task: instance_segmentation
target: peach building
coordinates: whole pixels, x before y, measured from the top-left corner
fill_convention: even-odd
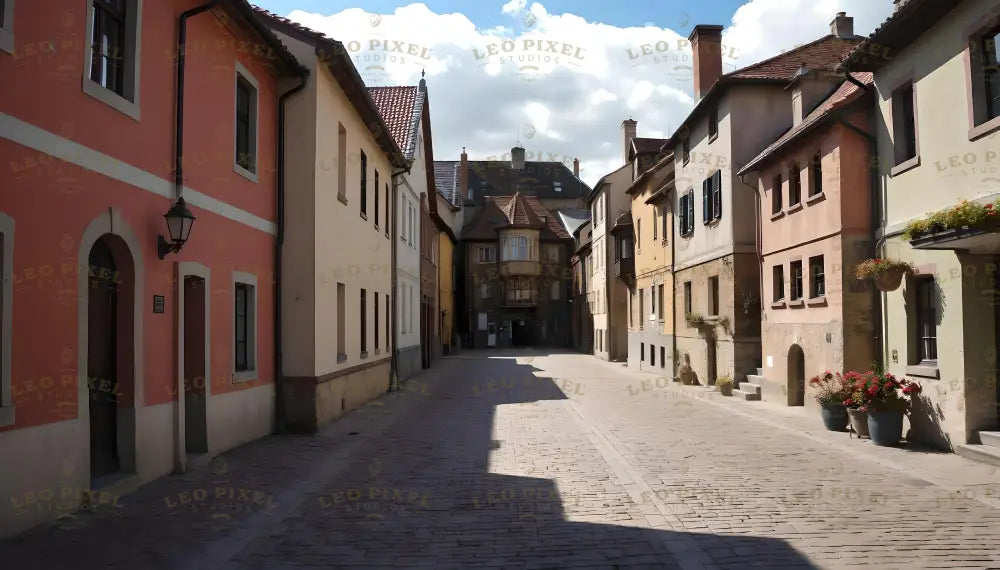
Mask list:
[[[276,237],[282,230],[279,202],[280,103],[305,72],[241,0],[223,1],[206,10],[198,0],[126,0],[122,2],[22,0],[4,17],[0,45],[0,165],[0,254],[2,274],[0,349],[0,497],[60,496],[58,509],[39,504],[0,509],[0,535],[11,534],[84,506],[90,490],[116,496],[171,472],[181,472],[235,446],[271,433],[275,427],[275,327]],[[187,31],[185,49],[177,45],[180,29]]]
[[[793,106],[793,126],[737,173],[756,186],[759,253],[762,270],[762,371],[740,386],[740,391],[786,406],[818,406],[806,391],[806,379],[823,371],[868,370],[877,352],[875,336],[877,318],[874,287],[867,281],[859,282],[854,275],[854,266],[872,255],[872,164],[871,73],[859,74],[852,80],[844,80],[844,75],[803,70],[789,85]]]

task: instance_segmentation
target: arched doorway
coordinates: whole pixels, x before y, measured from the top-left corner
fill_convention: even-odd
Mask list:
[[[804,406],[805,384],[805,372],[804,353],[799,345],[795,344],[790,347],[787,359],[787,405],[792,406]]]
[[[89,406],[90,469],[92,485],[97,489],[103,481],[122,472],[135,472],[134,437],[134,329],[134,268],[128,247],[120,237],[106,233],[94,242],[88,253],[87,304],[86,308],[87,330],[86,348],[87,354],[87,395]]]

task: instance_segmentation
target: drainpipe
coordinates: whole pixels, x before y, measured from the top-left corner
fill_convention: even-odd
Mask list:
[[[278,100],[278,126],[276,181],[276,219],[274,299],[274,348],[275,416],[278,433],[285,434],[285,412],[283,388],[282,317],[282,256],[284,232],[285,190],[284,186],[285,160],[285,105],[288,98],[304,89],[308,79],[308,72],[304,69],[300,69],[300,84],[281,95]]]
[[[211,0],[206,3],[186,11],[179,16],[178,41],[178,53],[175,100],[176,104],[175,129],[175,193],[177,198],[182,197],[183,189],[183,147],[184,139],[183,135],[184,121],[184,95],[186,52],[187,19],[207,11],[216,6],[220,0]]]
[[[388,392],[399,390],[398,369],[398,346],[397,307],[399,300],[397,265],[397,254],[398,242],[397,227],[398,189],[402,181],[401,175],[410,173],[411,166],[408,166],[404,169],[391,173],[392,184],[391,209],[391,219],[387,221],[391,228],[390,232],[391,252],[391,284],[392,298],[390,302],[390,321],[392,344],[390,352],[390,374]]]

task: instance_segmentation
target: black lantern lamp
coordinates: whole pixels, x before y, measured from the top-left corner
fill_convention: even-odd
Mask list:
[[[167,225],[170,241],[168,242],[162,235],[158,236],[158,255],[161,260],[169,253],[178,253],[187,241],[196,218],[187,208],[183,198],[179,198],[176,202],[164,216]]]

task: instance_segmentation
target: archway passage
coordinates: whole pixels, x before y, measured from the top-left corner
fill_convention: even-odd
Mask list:
[[[117,365],[118,353],[118,326],[119,270],[106,238],[102,237],[92,246],[89,255],[88,300],[88,362],[87,370],[89,399],[91,477],[94,479],[120,471],[121,463],[118,451],[119,405],[118,399],[120,395]]]
[[[788,355],[787,366],[787,404],[790,406],[803,406],[805,393],[805,372],[804,353],[800,346],[796,344],[790,347]]]

